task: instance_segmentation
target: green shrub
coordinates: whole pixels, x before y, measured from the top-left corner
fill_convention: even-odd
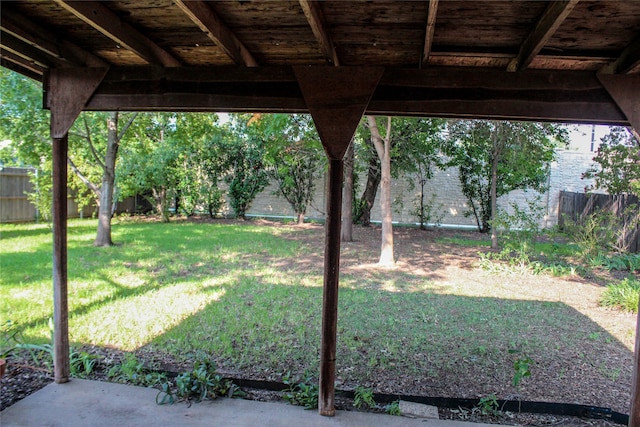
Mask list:
[[[627,278],[618,283],[609,285],[601,297],[601,306],[617,308],[632,312],[637,312],[640,295],[640,281],[633,278]]]

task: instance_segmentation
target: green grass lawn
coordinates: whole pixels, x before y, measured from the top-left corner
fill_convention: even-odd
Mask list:
[[[94,248],[96,220],[70,220],[68,238],[70,337],[74,345],[93,345],[168,355],[181,362],[201,357],[215,358],[221,367],[272,378],[290,371],[299,374],[307,370],[318,373],[322,292],[322,265],[307,269],[290,267],[312,250],[322,254],[322,237],[312,244],[289,238],[295,233],[310,232],[293,227],[270,227],[246,224],[174,222],[170,224],[130,221],[114,222],[113,239],[119,245],[109,248]],[[575,368],[626,385],[628,367],[608,359],[605,352],[627,355],[628,351],[611,335],[574,308],[560,302],[496,296],[494,290],[460,291],[455,285],[402,271],[380,270],[364,276],[351,272],[342,274],[339,307],[338,344],[338,375],[347,382],[393,389],[389,384],[396,382],[399,391],[427,394],[442,394],[426,385],[444,379],[464,389],[464,377],[486,385],[487,393],[510,389],[514,360],[527,354],[540,367],[553,366],[552,379],[538,373],[541,384],[566,381]],[[52,235],[48,225],[1,225],[0,319],[16,322],[23,330],[24,340],[43,343],[49,340],[48,320],[52,315],[51,252]],[[411,389],[408,378],[420,378],[420,385]]]

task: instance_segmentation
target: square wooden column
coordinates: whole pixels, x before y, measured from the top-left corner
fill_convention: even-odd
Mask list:
[[[67,282],[67,169],[68,135],[64,134],[61,138],[53,138],[52,145],[53,185],[52,215],[53,227],[53,271],[54,313],[53,317],[54,327],[54,378],[56,383],[63,383],[68,382],[70,374],[68,321]]]
[[[67,232],[67,176],[68,132],[77,117],[87,103],[107,72],[106,68],[87,68],[85,69],[52,69],[45,77],[45,107],[51,110],[52,161],[53,165],[53,198],[52,209],[53,231],[53,284],[54,304],[53,313],[54,331],[53,335],[54,359],[54,378],[56,383],[69,382],[70,372],[68,319]]]
[[[327,214],[325,226],[325,253],[322,320],[322,333],[319,390],[319,414],[326,416],[334,416],[337,329],[341,216],[343,175],[343,157],[383,73],[384,68],[312,67],[293,67],[308,109],[312,116],[317,130],[329,161],[329,194],[327,198]]]
[[[640,75],[636,74],[628,75],[598,74],[598,78],[609,94],[627,118],[631,126],[638,132],[640,132]],[[640,300],[637,318],[635,345],[635,350],[633,372],[629,427],[640,427]]]

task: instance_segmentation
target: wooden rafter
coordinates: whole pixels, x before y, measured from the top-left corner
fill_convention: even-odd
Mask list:
[[[169,67],[176,67],[180,66],[180,62],[168,52],[159,46],[142,33],[123,20],[115,13],[103,4],[95,1],[80,1],[56,0],[60,5],[83,21],[90,25],[120,45],[130,50],[151,64]]]
[[[24,75],[35,80],[41,81],[45,70],[44,68],[13,53],[0,49],[1,64],[0,65],[7,68]]]
[[[3,5],[1,17],[1,24],[2,30],[30,45],[41,50],[46,54],[74,66],[79,66],[102,67],[107,65],[105,61],[67,40],[61,38],[52,31],[32,21],[20,13],[14,10],[11,4]]]
[[[327,27],[323,12],[318,1],[314,0],[299,0],[300,5],[305,15],[315,37],[321,47],[327,62],[332,65],[336,66],[340,66],[340,62],[333,42]]]
[[[561,0],[550,3],[532,31],[527,37],[521,46],[518,55],[508,64],[507,71],[519,71],[528,67],[534,58],[542,49],[548,40],[555,32],[577,4],[580,0]]]
[[[28,43],[3,30],[0,33],[0,44],[4,50],[12,53],[21,58],[45,68],[50,67],[63,67],[68,64],[54,56],[50,55]]]
[[[212,8],[211,4],[204,1],[190,1],[176,0],[175,3],[203,31],[212,40],[237,64],[252,67],[258,66],[257,62],[251,53],[237,37],[222,20]]]
[[[628,73],[640,64],[640,36],[639,36],[631,42],[623,51],[616,61],[604,67],[601,71],[606,73],[621,74]]]
[[[424,46],[422,56],[422,65],[426,65],[430,56],[432,47],[436,21],[438,5],[439,0],[429,0],[427,23],[426,28]]]

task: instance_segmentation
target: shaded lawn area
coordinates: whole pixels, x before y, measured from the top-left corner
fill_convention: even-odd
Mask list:
[[[597,300],[602,288],[581,278],[560,279],[543,276],[502,276],[489,274],[475,267],[479,247],[457,246],[454,235],[407,229],[396,230],[398,268],[390,270],[376,268],[380,230],[356,228],[355,243],[344,244],[339,309],[337,375],[343,389],[362,385],[383,392],[437,396],[480,397],[496,394],[499,398],[584,403],[628,412],[631,379],[634,315],[598,308]],[[214,358],[223,371],[249,378],[279,380],[288,372],[301,377],[305,370],[318,374],[322,291],[323,229],[317,225],[293,226],[261,222],[247,223],[220,221],[214,223],[118,221],[114,223],[115,248],[93,248],[96,222],[75,220],[69,222],[69,294],[71,342],[76,346],[99,346],[134,352],[152,362],[187,366],[198,357]],[[51,264],[51,234],[48,225],[1,225],[0,318],[20,324],[26,341],[45,342],[49,339],[48,320],[52,313]],[[531,377],[513,386],[515,360],[532,358]]]

